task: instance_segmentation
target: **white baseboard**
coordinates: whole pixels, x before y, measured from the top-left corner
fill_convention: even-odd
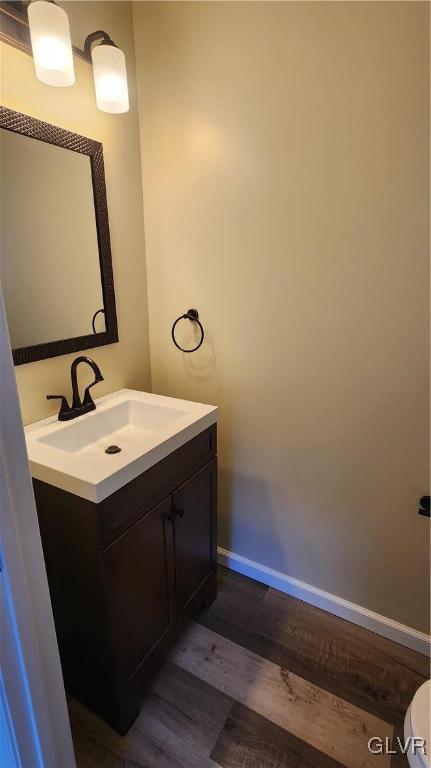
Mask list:
[[[218,547],[218,562],[223,565],[235,571],[342,618],[426,655],[430,655],[431,645],[431,640],[430,636],[334,595],[239,555]]]

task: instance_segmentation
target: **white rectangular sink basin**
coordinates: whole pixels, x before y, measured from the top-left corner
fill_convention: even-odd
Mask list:
[[[138,391],[124,389],[96,400],[96,410],[67,422],[59,422],[55,416],[25,427],[25,433],[31,474],[35,478],[95,502],[101,501],[217,421],[218,410],[215,406],[180,400]],[[120,452],[106,454],[106,449],[112,446],[119,446]]]

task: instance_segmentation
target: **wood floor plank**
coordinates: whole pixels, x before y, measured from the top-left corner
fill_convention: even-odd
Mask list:
[[[212,758],[223,768],[292,768],[341,768],[341,764],[330,758],[278,726],[249,709],[241,704],[235,703],[211,754]]]
[[[151,691],[143,702],[139,716],[134,727],[154,743],[160,746],[168,755],[188,768],[213,768],[217,765],[210,759],[210,753],[222,729],[233,704],[233,700],[227,695],[184,670],[167,661],[151,685]]]
[[[262,602],[268,592],[269,587],[248,577],[244,576],[222,566],[218,566],[217,577],[218,584],[217,603],[220,607],[227,602],[228,605],[231,601],[235,603],[240,599],[244,599],[250,601],[254,604]]]
[[[123,738],[97,716],[74,699],[69,699],[68,704],[73,738],[76,752],[77,768],[133,768],[185,768],[189,767],[175,760],[166,753],[163,748],[153,742],[133,726]],[[118,763],[112,762],[114,758],[118,758]]]
[[[347,692],[352,696],[357,696],[361,706],[366,707],[393,724],[402,724],[409,704],[418,687],[429,677],[429,659],[423,655],[390,640],[270,588],[265,597],[265,609],[274,617],[270,632],[281,639],[282,646],[289,646],[289,638],[299,635],[299,646],[304,651],[298,654],[298,663],[303,667],[325,670],[325,686],[329,689],[339,685],[340,695],[344,697]],[[309,638],[308,647],[304,642],[304,638]]]
[[[96,716],[71,699],[69,705],[78,768],[218,768],[334,768],[337,762],[350,768],[408,768],[405,756],[371,756],[365,747],[370,736],[392,736],[389,724],[395,725],[395,736],[401,735],[404,713],[416,689],[429,675],[429,660],[423,656],[336,617],[226,569],[219,568],[219,594],[212,607],[198,618],[203,626],[189,628],[154,681],[142,706],[141,715],[123,739]]]
[[[241,591],[238,584],[238,574],[234,580],[225,568],[220,581],[220,596],[209,610],[202,613],[198,620],[205,626],[277,664],[284,667],[342,698],[395,725],[401,725],[407,708],[416,690],[429,675],[429,660],[422,655],[375,634],[273,589],[266,589],[263,599],[255,600],[249,584],[247,592]]]
[[[150,691],[174,707],[181,709],[190,721],[195,723],[199,730],[205,732],[205,737],[208,742],[215,741],[234,702],[232,698],[167,660],[150,685]]]
[[[139,768],[218,768],[209,756],[232,707],[233,699],[173,664],[166,662],[152,682],[149,690],[143,700],[139,717],[125,736],[121,737],[99,718],[72,698],[69,702],[69,711],[77,756],[78,768],[122,768],[127,766]]]
[[[404,727],[399,726],[394,729],[393,743],[392,746],[398,752],[391,757],[390,768],[409,768],[408,757],[400,751],[398,739],[400,739],[401,743],[404,743]]]
[[[146,768],[143,764],[138,764],[123,758],[106,746],[95,741],[90,734],[85,734],[81,732],[76,732],[73,739],[77,768]]]
[[[385,756],[376,757],[368,752],[367,743],[371,736],[391,737],[393,729],[390,725],[290,672],[215,633],[199,624],[192,623],[170,655],[170,660],[182,668],[233,698],[349,768],[372,768],[377,765],[383,768],[389,767],[389,759]]]
[[[136,727],[156,745],[160,747],[169,757],[186,768],[215,768],[216,764],[209,757],[212,745],[206,743],[201,733],[197,733],[193,723],[189,722],[186,715],[151,693],[145,700],[142,708],[140,722]]]

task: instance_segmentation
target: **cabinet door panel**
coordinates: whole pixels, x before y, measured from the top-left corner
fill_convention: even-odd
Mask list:
[[[170,496],[154,508],[103,552],[102,556],[108,613],[120,679],[128,680],[148,654],[162,641],[173,626],[175,620],[173,568],[173,539],[172,524],[166,520],[171,508]]]
[[[217,441],[217,435],[216,424],[195,437],[126,485],[121,488],[98,505],[98,535],[100,548],[104,549],[136,522],[145,513],[157,504],[216,455]]]
[[[174,527],[175,545],[175,567],[177,610],[179,614],[183,612],[201,583],[216,568],[216,504],[217,466],[215,458],[193,476],[173,494],[173,507],[178,513]]]

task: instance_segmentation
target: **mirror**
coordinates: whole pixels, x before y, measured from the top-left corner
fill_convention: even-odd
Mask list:
[[[1,245],[0,276],[15,364],[19,364],[111,343],[118,340],[102,148],[102,144],[1,107],[0,113]]]

